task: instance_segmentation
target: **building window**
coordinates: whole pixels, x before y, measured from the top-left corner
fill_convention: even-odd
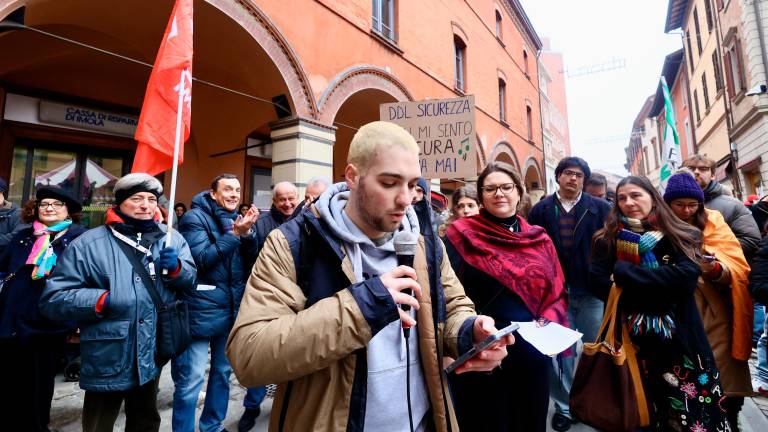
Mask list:
[[[499,110],[499,118],[502,122],[506,122],[506,84],[503,79],[498,79],[498,88]]]
[[[686,32],[686,36],[687,46],[688,55],[690,71],[691,75],[693,72],[694,67],[693,56],[692,45],[691,41],[690,32]]]
[[[530,106],[526,106],[526,113],[527,131],[528,141],[532,142],[533,140],[533,127],[532,110]]]
[[[706,16],[707,26],[708,32],[710,33],[712,32],[713,24],[713,17],[710,0],[704,0]]]
[[[458,37],[454,35],[455,61],[455,88],[463,92],[466,91],[466,44]]]
[[[697,40],[698,54],[700,56],[703,50],[702,46],[701,37],[701,33],[697,9],[694,8],[693,16],[695,33],[696,39]]]
[[[712,59],[715,77],[716,91],[718,93],[722,90],[723,86],[722,71],[719,58],[716,50],[712,55]]]
[[[373,28],[375,31],[391,41],[396,41],[394,19],[395,0],[372,0],[372,16]]]
[[[727,48],[724,56],[726,77],[727,84],[730,98],[735,98],[737,94],[746,89],[746,83],[743,66],[741,59],[741,54],[739,41],[737,38],[732,45]]]
[[[701,79],[703,95],[704,100],[705,110],[708,110],[710,107],[710,103],[707,84],[706,73],[703,73]]]
[[[528,55],[526,50],[523,50],[523,66],[525,75],[526,75],[530,80]]]
[[[684,123],[684,127],[686,136],[687,150],[686,154],[682,156],[685,157],[689,156],[693,154],[693,148],[692,135],[690,125],[688,119],[685,119]]]
[[[699,103],[698,97],[697,90],[693,90],[694,105],[696,116],[697,123],[701,121]]]
[[[502,18],[501,14],[497,9],[495,12],[495,32],[497,39],[502,40]]]
[[[659,159],[659,152],[657,146],[657,142],[656,138],[652,138],[651,141],[654,157],[655,168],[659,168],[660,164]]]

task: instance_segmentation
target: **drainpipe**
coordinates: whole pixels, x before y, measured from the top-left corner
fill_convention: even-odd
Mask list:
[[[753,1],[753,6],[755,13],[757,21],[757,28],[761,50],[762,58],[762,62],[764,70],[765,78],[768,82],[768,55],[766,52],[766,47],[764,34],[763,29],[763,21],[761,9],[758,1]]]
[[[723,43],[720,13],[717,9],[716,5],[712,3],[712,0],[704,0],[710,3],[710,7],[714,12],[715,19],[716,45],[716,51],[719,58],[718,64],[720,65],[720,69],[719,73],[721,77],[723,88],[723,99],[729,143],[729,151],[733,167],[733,172],[732,179],[734,186],[734,191],[737,197],[742,198],[742,192],[739,169],[738,168],[738,154],[735,143],[732,138],[733,122],[733,115],[732,108],[724,79],[722,47]]]
[[[543,185],[539,185],[544,191],[545,196],[547,193],[547,188],[548,182],[546,168],[546,151],[544,141],[544,131],[542,107],[541,80],[539,69],[541,66],[541,60],[540,58],[542,50],[538,49],[536,54],[537,66],[536,73],[537,77],[537,91],[539,98],[539,110],[541,138],[542,152],[542,161],[544,170],[542,172],[542,179]]]

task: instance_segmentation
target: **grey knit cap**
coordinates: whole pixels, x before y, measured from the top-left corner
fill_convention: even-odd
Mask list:
[[[132,173],[119,178],[113,189],[117,206],[134,194],[141,192],[148,192],[153,194],[158,198],[163,192],[163,187],[159,180],[149,174],[143,173]]]

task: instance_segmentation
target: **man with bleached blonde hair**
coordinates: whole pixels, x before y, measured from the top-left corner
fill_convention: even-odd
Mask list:
[[[472,304],[455,276],[441,246],[437,269],[427,268],[430,252],[419,233],[417,217],[410,204],[420,173],[418,147],[414,139],[400,126],[378,121],[361,127],[351,142],[344,182],[330,186],[311,207],[270,234],[253,269],[240,310],[228,343],[228,356],[241,384],[252,386],[275,382],[279,384],[269,430],[292,431],[335,431],[344,430],[389,431],[458,430],[453,407],[440,365],[443,355],[455,358],[495,330],[492,318],[476,315]],[[499,365],[513,337],[508,338],[464,365],[457,372],[488,371]],[[413,267],[398,266],[393,244],[394,234],[403,232],[418,238]],[[399,304],[412,306],[409,312],[400,309]],[[401,292],[406,289],[413,289],[414,297]]]

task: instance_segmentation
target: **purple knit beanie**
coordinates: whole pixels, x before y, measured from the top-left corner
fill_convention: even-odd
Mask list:
[[[684,172],[672,175],[669,179],[663,196],[664,201],[668,204],[672,201],[679,198],[687,198],[694,199],[702,203],[704,202],[704,195],[702,190],[692,175]]]

